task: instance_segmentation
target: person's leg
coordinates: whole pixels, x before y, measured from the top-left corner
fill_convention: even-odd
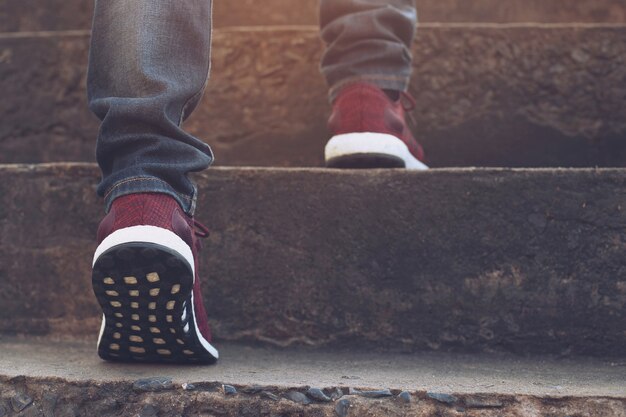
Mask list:
[[[104,198],[107,212],[113,200],[120,196],[140,192],[165,192],[175,198],[188,213],[193,213],[196,194],[195,186],[187,177],[188,172],[204,170],[212,163],[213,156],[209,146],[183,131],[180,125],[198,103],[208,77],[210,62],[211,0],[97,0],[95,5],[88,75],[88,95],[90,108],[102,121],[96,148],[96,157],[102,171],[102,179],[97,193]]]
[[[405,120],[405,114],[412,100],[407,93],[412,66],[411,45],[415,34],[417,15],[414,0],[320,0],[320,13],[321,35],[327,47],[322,59],[321,68],[329,86],[329,94],[333,109],[328,125],[332,135],[325,149],[326,166],[340,168],[368,168],[403,167],[409,169],[425,169],[423,150],[414,138]]]
[[[98,355],[107,360],[158,362],[211,363],[217,360],[218,352],[211,344],[211,335],[202,299],[198,269],[199,238],[208,236],[206,229],[193,219],[197,189],[186,175],[207,168],[213,159],[210,147],[181,129],[181,123],[192,111],[200,99],[209,71],[211,23],[211,0],[96,0],[89,64],[88,89],[90,108],[102,121],[96,149],[97,160],[102,170],[102,180],[97,191],[105,200],[106,214],[98,229],[98,245],[93,259],[92,286],[104,314],[98,345]]]
[[[321,68],[329,86],[331,101],[335,98],[338,91],[347,84],[360,81],[369,82],[383,89],[402,91],[407,89],[411,72],[412,58],[410,48],[415,34],[417,19],[415,0],[320,0],[320,17],[321,35],[327,47],[322,59]]]

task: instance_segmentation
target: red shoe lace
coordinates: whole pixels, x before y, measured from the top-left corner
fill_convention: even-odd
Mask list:
[[[197,220],[193,219],[194,230],[194,234],[198,237],[203,238],[207,238],[210,236],[210,232],[208,228]]]
[[[206,239],[210,236],[210,232],[208,228],[197,220],[193,219],[193,229],[194,235],[200,239],[194,239],[195,243],[194,244],[197,251],[199,252],[202,250],[203,246],[201,239]]]
[[[408,113],[416,108],[416,101],[410,93],[402,91],[400,95],[400,100],[404,110]]]

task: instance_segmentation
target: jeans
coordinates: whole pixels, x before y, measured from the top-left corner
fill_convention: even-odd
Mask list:
[[[104,199],[106,212],[115,198],[131,193],[148,192],[166,193],[176,199],[187,213],[194,214],[197,188],[187,175],[208,168],[214,157],[208,145],[182,130],[181,125],[198,104],[207,82],[210,68],[211,24],[212,0],[96,0],[91,41],[87,87],[90,110],[102,121],[96,145],[96,158],[103,174],[97,192]],[[411,71],[410,45],[414,36],[416,17],[415,0],[320,0],[321,36],[327,46],[321,62],[321,70],[329,85],[331,102],[342,86],[360,80],[371,82],[384,89],[403,90],[407,88]]]

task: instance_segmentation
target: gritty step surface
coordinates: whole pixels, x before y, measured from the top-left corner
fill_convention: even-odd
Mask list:
[[[417,4],[420,22],[626,22],[626,6],[623,0],[491,0],[476,0],[469,2],[454,0],[419,0]],[[49,0],[45,2],[34,0],[5,0],[0,6],[0,32],[15,31],[90,29],[93,10],[93,2],[82,0]],[[258,7],[258,3],[253,0],[214,1],[214,23],[217,27],[234,26],[302,24],[316,25],[318,21],[319,0],[298,0],[298,4],[290,0],[265,0],[262,7]]]
[[[626,108],[623,104],[626,72],[626,26],[571,25],[422,25],[413,47],[414,67],[411,90],[418,104],[411,114],[415,135],[425,145],[429,166],[624,166],[626,162]],[[215,30],[212,77],[200,106],[185,124],[187,130],[213,147],[218,166],[323,166],[323,150],[329,136],[326,126],[330,110],[326,84],[318,69],[323,47],[316,27],[266,28]],[[89,32],[70,33],[0,34],[0,88],[9,99],[0,101],[0,162],[93,161],[99,121],[88,111],[85,88]]]
[[[218,341],[249,341],[282,346],[306,345],[401,350],[550,352],[560,354],[625,355],[626,259],[623,252],[626,239],[626,177],[624,169],[544,170],[467,169],[408,172],[400,170],[345,171],[317,169],[218,168],[195,176],[200,191],[196,216],[213,230],[202,254],[204,298]],[[94,190],[100,176],[94,164],[52,164],[48,165],[9,165],[0,167],[0,323],[2,331],[48,334],[95,334],[101,314],[91,289],[90,270],[98,224],[104,209]]]
[[[48,340],[44,338],[14,338],[0,336],[0,375],[9,378],[23,376],[42,378],[60,378],[74,382],[88,381],[105,382],[134,381],[138,379],[161,376],[171,378],[174,384],[218,382],[225,384],[245,386],[271,386],[283,388],[321,387],[351,387],[363,390],[401,390],[438,392],[452,394],[473,394],[477,393],[558,397],[612,397],[626,399],[626,359],[612,359],[531,357],[527,358],[503,354],[485,355],[427,353],[415,354],[394,354],[353,350],[274,349],[231,344],[218,345],[221,355],[217,365],[195,366],[120,364],[102,361],[96,354],[95,341],[74,341]]]
[[[624,417],[626,408],[626,374],[623,362],[580,358],[558,359],[546,357],[524,358],[500,355],[456,355],[436,354],[404,355],[357,351],[276,350],[227,344],[221,346],[222,358],[217,365],[192,367],[105,363],[96,357],[94,343],[37,339],[15,339],[0,337],[0,410],[9,415],[183,415],[268,416],[272,415],[325,416],[455,416],[461,413],[469,417],[570,415],[596,417]],[[312,396],[310,388],[316,388],[324,394]]]

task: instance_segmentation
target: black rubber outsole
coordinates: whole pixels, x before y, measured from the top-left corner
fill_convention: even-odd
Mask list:
[[[93,267],[92,280],[93,290],[105,316],[106,324],[98,346],[98,354],[103,359],[113,361],[155,363],[213,363],[217,360],[201,344],[195,329],[192,304],[193,272],[185,260],[177,253],[164,246],[150,243],[127,243],[113,247],[98,257]]]
[[[405,161],[398,157],[389,154],[371,153],[361,153],[357,154],[353,154],[332,158],[325,162],[328,168],[355,169],[365,169],[388,168],[405,168],[406,166]]]

